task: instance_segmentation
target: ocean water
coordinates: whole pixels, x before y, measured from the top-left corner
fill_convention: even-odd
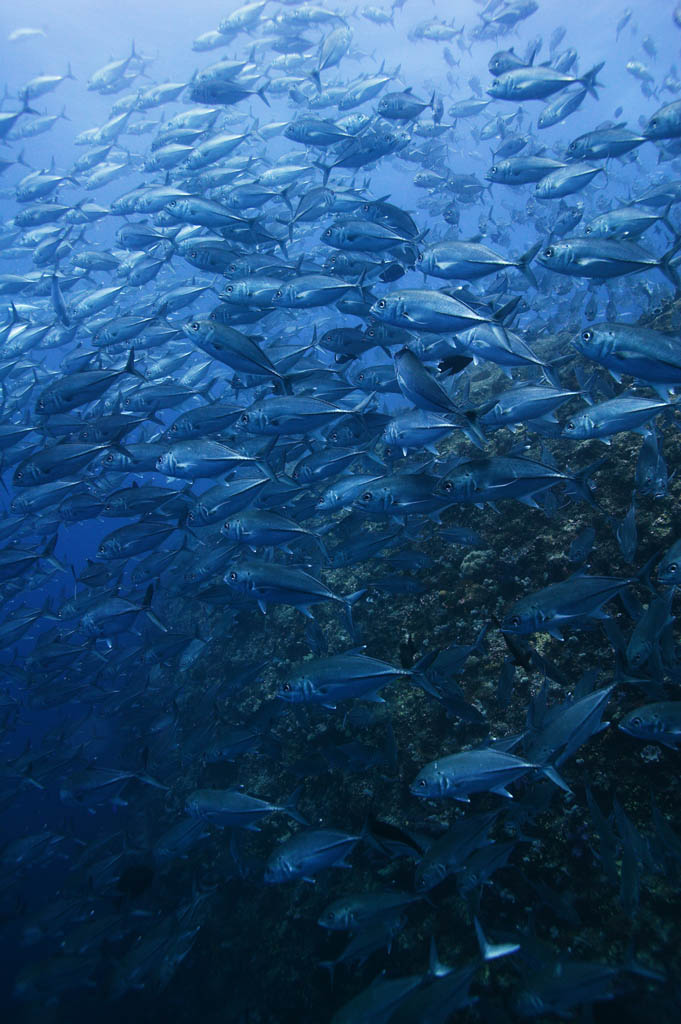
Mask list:
[[[0,588],[0,985],[6,1022],[157,1021],[251,1024],[553,1020],[678,1021],[681,810],[678,797],[679,665],[677,624],[679,301],[681,21],[672,4],[440,3],[199,4],[195,7],[68,0],[57,8],[38,1],[0,8],[4,100],[0,112]],[[547,129],[537,124],[542,111],[573,96],[575,108]],[[655,112],[675,103],[666,131],[654,130]],[[567,147],[593,132],[581,163]]]

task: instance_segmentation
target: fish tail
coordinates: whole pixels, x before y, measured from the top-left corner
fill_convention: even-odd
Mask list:
[[[526,278],[533,287],[537,288],[537,282],[533,272],[529,265],[542,247],[542,241],[540,240],[522,255],[517,262],[517,268]]]
[[[320,70],[316,69],[308,73],[308,77],[312,80],[316,87],[319,94],[321,94],[322,90],[320,74]]]
[[[309,826],[310,822],[298,811],[297,807],[298,801],[303,789],[303,785],[297,787],[290,797],[282,803],[281,808],[285,813],[303,826]]]
[[[23,99],[23,104],[21,112],[23,114],[30,114],[37,115],[40,113],[35,109],[30,106],[28,100],[28,96],[26,92],[24,92],[22,97]]]
[[[356,639],[356,632],[352,612],[353,607],[356,602],[367,593],[366,587],[353,593],[344,598],[341,599],[345,605],[347,622],[349,631],[352,637]]]
[[[660,270],[674,286],[677,290],[681,290],[681,282],[677,273],[676,267],[672,265],[673,258],[678,254],[681,249],[681,238],[676,234],[677,240],[672,248],[662,256],[659,265]]]
[[[578,79],[583,86],[595,99],[599,98],[596,89],[603,86],[597,80],[597,75],[603,67],[605,62],[600,62],[587,72],[585,75]]]
[[[133,346],[130,350],[124,370],[125,373],[137,376],[143,380],[146,380],[143,374],[135,368],[134,362],[135,352]]]
[[[474,922],[475,929],[480,951],[484,961],[490,961],[516,952],[520,949],[520,945],[516,943],[493,944],[488,941],[476,916]]]
[[[606,462],[606,458],[601,458],[588,466],[569,480],[567,489],[569,494],[573,497],[580,499],[592,505],[595,504],[589,484],[590,479],[599,468]]]
[[[321,169],[323,173],[323,183],[325,187],[328,182],[329,176],[334,165],[329,165],[325,164],[320,160],[316,161],[313,161],[314,165]]]
[[[521,296],[515,296],[494,313],[492,318],[493,322],[502,325],[508,320],[514,312],[520,301]]]
[[[472,409],[464,413],[464,420],[460,426],[465,437],[479,448],[484,449],[486,445],[486,439],[477,421],[477,414]]]

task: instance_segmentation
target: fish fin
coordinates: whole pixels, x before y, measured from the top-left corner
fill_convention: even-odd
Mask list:
[[[493,944],[489,943],[484,934],[477,917],[474,917],[474,925],[480,950],[484,961],[488,961],[512,954],[520,950],[521,946],[515,943]]]
[[[541,768],[542,774],[552,782],[567,793],[572,794],[572,791],[566,782],[562,778],[556,769],[553,765],[546,765]]]

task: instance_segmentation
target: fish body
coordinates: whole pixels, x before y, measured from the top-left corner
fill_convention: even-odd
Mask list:
[[[446,756],[431,763],[423,768],[410,787],[411,794],[424,798],[450,798],[469,803],[470,793],[491,792],[510,798],[511,794],[506,790],[506,786],[534,769],[535,765],[511,754],[489,747]]]
[[[275,884],[299,879],[312,880],[318,871],[334,866],[347,866],[345,859],[353,850],[359,838],[337,830],[329,829],[314,829],[298,833],[278,846],[268,860],[264,879],[266,883]]]
[[[636,577],[626,578],[582,575],[578,574],[564,581],[549,585],[517,602],[503,618],[501,627],[503,631],[513,635],[526,635],[538,632],[546,632],[558,639],[562,639],[562,630],[571,626],[577,626],[591,619],[605,619],[609,616],[601,608],[636,581]]]

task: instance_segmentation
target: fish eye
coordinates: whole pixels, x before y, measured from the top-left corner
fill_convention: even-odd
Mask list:
[[[327,238],[331,237],[332,232],[331,228],[327,228],[323,233],[323,237]]]
[[[317,504],[318,506],[322,506],[324,503],[324,496],[320,496],[318,500],[317,499]]]
[[[368,491],[362,495],[362,500],[366,502],[368,502],[372,500],[372,492]]]
[[[108,463],[112,463],[114,460],[114,456],[111,452],[106,455],[105,460]]]
[[[17,479],[22,479],[24,475],[23,470],[17,470],[16,474],[15,475]]]
[[[286,692],[290,692],[291,688],[291,686],[288,682],[283,684],[282,689],[282,690]]]
[[[379,309],[384,309],[386,305],[385,301],[384,299],[380,299],[377,304]]]
[[[338,439],[338,435],[337,431],[332,431],[329,436],[332,441],[336,441]]]
[[[520,625],[520,617],[516,615],[515,615],[511,617],[510,622],[512,626],[517,627]]]
[[[282,297],[283,291],[280,289],[279,288],[275,294],[275,298],[279,298]]]
[[[498,170],[498,169],[496,165],[493,165],[490,172],[492,174],[496,174]]]
[[[364,380],[365,374],[362,372],[358,374],[358,378],[357,378],[360,382]]]
[[[176,206],[177,205],[177,201],[174,199],[168,203],[168,206],[172,208]]]
[[[189,253],[189,258],[194,261],[197,257],[197,252],[194,250]]]
[[[425,779],[422,779],[418,780],[418,785],[423,788],[427,787],[426,786],[426,781]]]
[[[585,227],[585,235],[586,233],[588,235],[592,233],[592,228],[590,225]]]
[[[228,294],[232,294],[233,290],[233,286],[232,285],[228,285],[225,290]]]
[[[231,525],[230,521],[226,521],[224,524],[224,529],[229,530],[231,526]]]
[[[548,247],[544,252],[544,257],[550,259],[554,256],[554,251],[553,247]]]
[[[233,582],[237,581],[238,577],[236,572],[235,571],[231,571],[229,575],[229,579]]]
[[[240,418],[240,422],[245,424],[249,422],[249,414],[247,413],[243,413]]]
[[[642,724],[642,720],[640,716],[636,716],[631,719],[631,725],[636,728],[640,728]]]
[[[658,123],[656,118],[652,118],[649,123],[649,127],[654,128],[656,127]]]
[[[565,429],[571,431],[575,429],[575,425],[574,421],[571,420],[566,423]]]
[[[677,563],[671,563],[668,568],[670,572],[675,573],[676,573],[678,568]]]
[[[390,446],[386,446],[385,450],[385,454],[388,458],[392,457],[392,449]]]
[[[453,489],[453,485],[452,481],[448,480],[446,481],[445,481],[443,485],[443,489],[445,492],[450,493]]]
[[[593,335],[592,331],[588,329],[582,332],[582,337],[583,341],[587,343],[591,342]]]
[[[423,260],[423,254],[421,253],[419,253],[417,257],[417,262],[422,262]]]

